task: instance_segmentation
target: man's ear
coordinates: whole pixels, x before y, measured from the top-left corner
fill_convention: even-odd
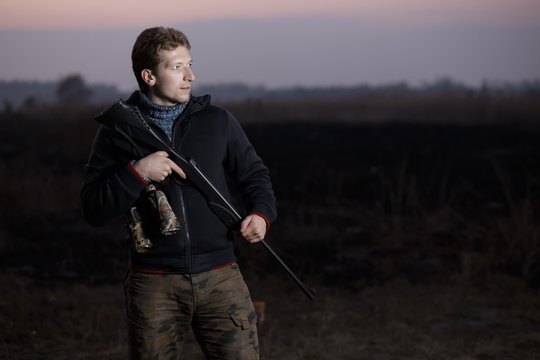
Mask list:
[[[154,86],[156,79],[151,70],[149,69],[143,69],[141,73],[141,76],[144,82],[149,86]]]

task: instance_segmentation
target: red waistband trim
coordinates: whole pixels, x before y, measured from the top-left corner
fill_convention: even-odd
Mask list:
[[[145,273],[160,274],[164,274],[164,271],[160,270],[156,270],[140,269],[136,268],[132,266],[129,267],[134,271]]]
[[[163,274],[166,273],[162,270],[157,270],[141,269],[130,266],[131,270],[138,272],[146,273],[159,274]],[[211,270],[214,270],[224,268],[236,263],[236,260],[224,265],[211,268]]]
[[[214,270],[224,268],[229,266],[237,262],[235,261],[237,260],[233,261],[229,263],[224,265],[211,268],[211,270]]]

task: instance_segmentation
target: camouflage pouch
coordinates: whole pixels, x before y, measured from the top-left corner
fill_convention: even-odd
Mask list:
[[[157,189],[154,184],[148,184],[146,189],[147,196],[150,202],[157,211],[159,216],[160,226],[160,230],[163,235],[171,235],[176,233],[180,231],[180,226],[179,222],[172,209],[165,195],[161,190]]]
[[[140,215],[136,207],[131,207],[125,216],[126,220],[130,233],[134,250],[140,253],[143,253],[153,246],[152,242],[149,239],[144,232],[142,224],[142,220]]]

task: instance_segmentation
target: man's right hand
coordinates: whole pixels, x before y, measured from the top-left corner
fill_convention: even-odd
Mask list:
[[[133,166],[139,174],[154,181],[163,181],[167,176],[171,175],[174,170],[182,179],[186,179],[186,176],[183,170],[174,162],[169,158],[169,154],[164,151],[157,151],[137,160]]]

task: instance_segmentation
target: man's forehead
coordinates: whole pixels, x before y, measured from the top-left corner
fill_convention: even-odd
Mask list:
[[[184,46],[180,46],[175,47],[166,49],[161,49],[158,51],[159,57],[161,62],[166,61],[174,61],[183,60],[180,62],[187,62],[191,61],[190,51]]]

